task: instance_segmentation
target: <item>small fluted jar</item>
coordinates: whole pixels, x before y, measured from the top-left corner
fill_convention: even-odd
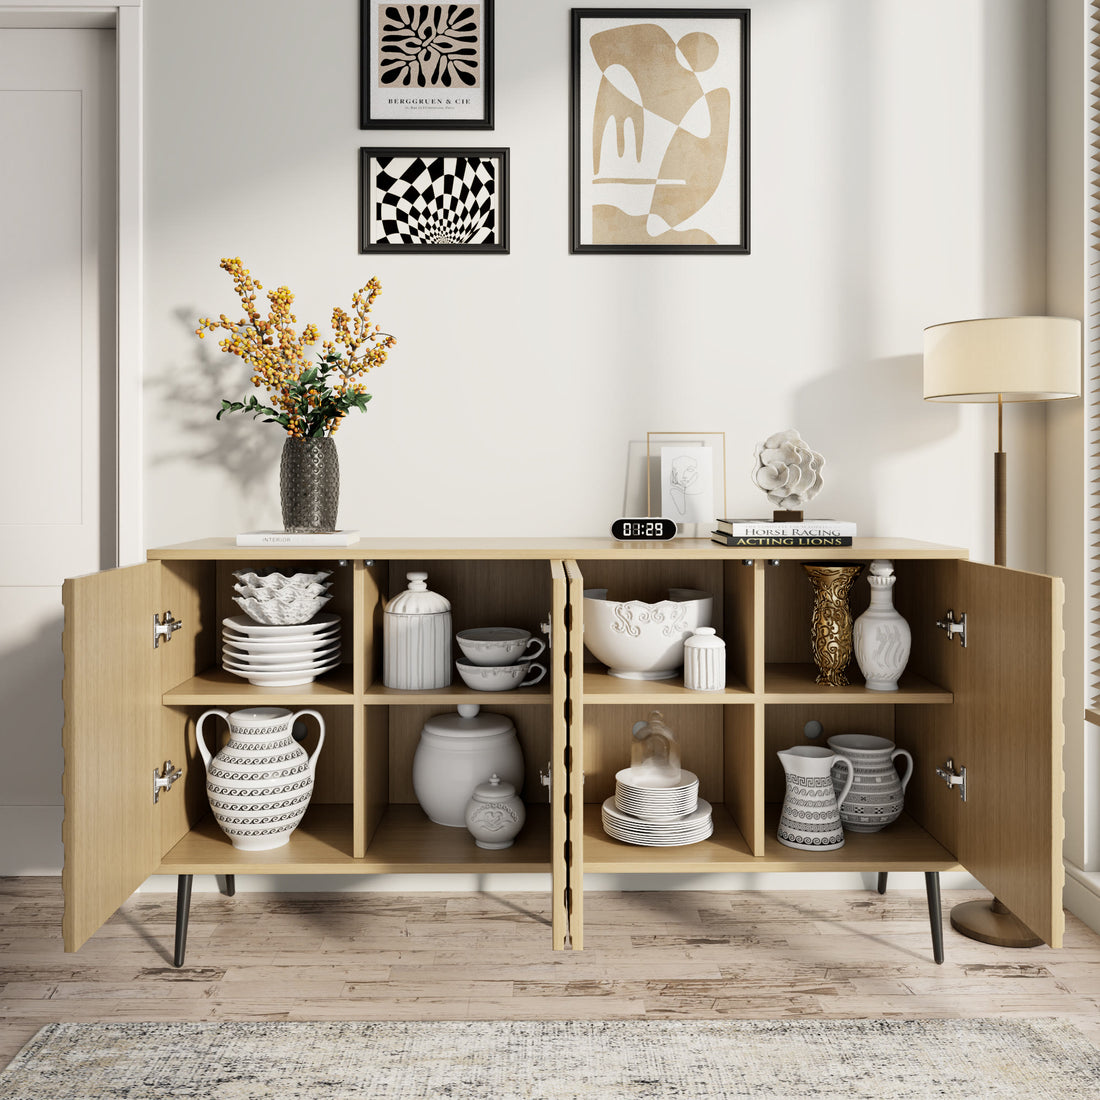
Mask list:
[[[410,572],[406,575],[409,582],[408,588],[389,601],[385,609],[383,627],[383,682],[386,687],[407,690],[425,690],[449,686],[451,681],[451,606],[446,598],[427,589],[427,572]]]
[[[526,814],[525,807],[512,784],[502,780],[494,773],[487,782],[477,785],[465,809],[465,823],[477,846],[487,849],[502,849],[511,846],[524,823]]]
[[[724,690],[726,681],[726,644],[716,636],[716,629],[709,627],[697,627],[684,643],[684,687],[690,690],[715,692]]]

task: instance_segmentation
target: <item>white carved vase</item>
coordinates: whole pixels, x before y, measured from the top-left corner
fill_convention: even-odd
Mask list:
[[[871,587],[870,607],[855,621],[853,631],[853,645],[856,659],[865,680],[867,689],[877,691],[897,691],[899,679],[909,659],[911,643],[910,626],[893,606],[892,589],[896,581],[891,561],[876,560],[871,563],[868,581]]]

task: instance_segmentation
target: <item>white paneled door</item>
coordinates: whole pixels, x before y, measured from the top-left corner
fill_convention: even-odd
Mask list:
[[[115,409],[116,317],[115,42],[113,30],[0,29],[0,760],[0,875],[56,869],[60,860],[61,694],[61,583],[63,579],[115,563]]]

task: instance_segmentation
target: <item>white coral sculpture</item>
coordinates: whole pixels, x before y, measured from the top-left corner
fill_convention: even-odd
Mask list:
[[[821,473],[824,463],[823,457],[812,450],[794,428],[772,434],[755,448],[756,463],[752,473],[753,482],[766,493],[769,501],[778,508],[795,510],[803,508],[820,490],[823,483]]]

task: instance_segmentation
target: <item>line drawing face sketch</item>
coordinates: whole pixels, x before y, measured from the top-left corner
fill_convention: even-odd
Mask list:
[[[662,512],[681,523],[710,523],[713,519],[713,475],[711,449],[707,447],[687,447],[667,446],[661,448],[661,462]]]

